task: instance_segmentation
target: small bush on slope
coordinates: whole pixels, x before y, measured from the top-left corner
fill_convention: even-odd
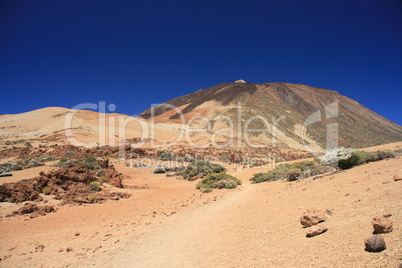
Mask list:
[[[82,161],[82,165],[84,168],[92,170],[96,170],[100,169],[100,167],[97,162],[97,158],[94,156],[90,156],[88,157],[83,159]]]
[[[335,170],[328,166],[323,165],[317,161],[302,161],[304,162],[299,162],[291,164],[283,164],[278,166],[274,169],[268,172],[258,173],[256,174],[249,180],[255,183],[259,183],[267,181],[273,181],[282,179],[286,179],[289,181],[293,181],[329,172]]]
[[[72,166],[79,161],[75,159],[63,159],[59,160],[56,164],[55,162],[55,166],[63,168],[67,168]]]
[[[223,166],[206,161],[195,161],[186,167],[178,174],[182,176],[183,176],[184,179],[188,179],[194,176],[205,176],[211,173],[220,173],[226,170]]]
[[[100,191],[101,189],[99,183],[100,182],[95,181],[91,181],[88,186],[89,186],[90,190],[93,191]]]
[[[160,150],[162,151],[158,151],[157,153],[160,158],[160,160],[165,161],[171,161],[175,160],[176,157],[175,153],[171,152],[172,151],[168,151]]]
[[[396,157],[395,153],[388,151],[366,152],[358,150],[341,148],[338,149],[327,152],[323,157],[321,161],[324,165],[325,164],[338,167],[342,169],[348,169],[361,164],[371,162],[382,160],[388,158],[392,158]]]
[[[219,189],[232,189],[237,187],[237,186],[242,184],[242,182],[238,179],[233,176],[229,175],[225,173],[210,173],[197,184],[195,188],[200,189],[204,192],[210,192],[209,188],[210,189],[216,188]]]

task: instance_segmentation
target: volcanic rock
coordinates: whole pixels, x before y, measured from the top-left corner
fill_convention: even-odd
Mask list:
[[[365,238],[364,244],[365,242],[365,250],[369,252],[379,252],[387,248],[386,247],[385,241],[382,235],[374,235],[370,237],[366,239]]]
[[[327,215],[324,211],[314,208],[310,208],[312,209],[309,209],[305,212],[303,214],[300,218],[300,222],[303,226],[304,227],[309,227],[317,224],[326,220],[327,219]]]
[[[372,221],[372,224],[374,229],[374,233],[378,234],[387,233],[391,232],[393,229],[393,224],[392,220],[388,218],[383,216],[378,216],[380,217],[374,217]]]
[[[396,175],[393,176],[394,181],[402,181],[402,177],[400,177]]]
[[[311,227],[309,227],[306,231],[306,236],[308,237],[312,237],[323,233],[327,231],[329,229],[323,226],[315,225]]]

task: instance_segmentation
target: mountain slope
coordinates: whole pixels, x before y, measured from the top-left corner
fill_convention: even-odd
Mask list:
[[[181,97],[176,98],[166,102],[162,105],[154,107],[153,114],[150,108],[139,115],[146,119],[153,118],[156,122],[169,120],[179,123],[180,115],[175,108],[165,106],[170,105],[180,109],[186,122],[196,115],[204,116],[211,120],[220,115],[226,115],[235,120],[239,113],[238,104],[241,103],[241,121],[233,120],[238,130],[240,121],[243,126],[251,116],[261,116],[272,124],[278,117],[285,116],[278,123],[278,131],[286,136],[284,142],[292,140],[300,144],[309,145],[315,143],[322,148],[326,146],[327,124],[338,124],[339,134],[339,145],[349,147],[362,147],[402,140],[402,127],[377,114],[359,103],[334,91],[297,84],[281,83],[274,83],[258,84],[242,82],[224,83]],[[264,128],[263,120],[256,119],[249,123],[249,128]],[[319,113],[315,119],[309,125],[307,120],[315,113]],[[306,125],[306,136],[302,134],[303,125]]]

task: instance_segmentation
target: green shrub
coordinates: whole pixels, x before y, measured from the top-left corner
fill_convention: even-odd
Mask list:
[[[320,174],[326,173],[335,170],[332,167],[323,165],[317,161],[301,161],[303,162],[298,162],[291,164],[283,164],[278,166],[274,169],[268,172],[258,173],[253,175],[253,177],[249,180],[255,183],[259,183],[269,181],[274,181],[278,180],[285,179],[289,181],[294,181],[302,179]]]
[[[303,173],[301,169],[292,169],[287,172],[287,180],[290,181],[294,181],[298,180]]]
[[[76,162],[77,164],[78,160],[72,159],[62,159],[58,161],[55,165],[55,166],[63,168],[67,168],[73,166]]]
[[[357,150],[353,152],[349,158],[340,160],[338,162],[338,167],[342,169],[347,169],[366,163],[378,161],[389,158],[394,158],[396,157],[395,153],[392,152],[387,150],[385,151],[380,151],[369,153],[370,152],[359,151]]]
[[[237,183],[236,182],[232,180],[227,180],[223,179],[219,181],[214,184],[214,188],[222,189],[226,188],[227,189],[232,189],[237,187]]]
[[[66,156],[74,155],[75,153],[72,151],[70,150],[65,153],[63,154]]]
[[[29,148],[32,148],[33,146],[31,142],[25,142],[25,146]]]
[[[219,156],[219,161],[225,162],[228,163],[230,162],[230,159],[226,156],[221,156],[220,158]]]
[[[220,173],[226,170],[223,166],[206,161],[195,161],[183,169],[179,174],[181,177],[182,175],[184,179],[188,179],[194,176],[205,176],[211,173]]]
[[[43,156],[38,159],[43,162],[47,162],[56,160],[57,159],[53,156]]]
[[[338,161],[338,167],[342,169],[348,169],[354,166],[360,165],[364,163],[368,158],[370,155],[371,154],[361,151],[354,151],[349,158],[345,159],[342,159]]]
[[[42,190],[43,194],[48,195],[50,194],[52,190],[49,186],[44,186]]]
[[[99,185],[99,182],[95,181],[91,181],[88,186],[89,186],[90,190],[93,191],[100,191],[101,189]]]
[[[100,167],[97,162],[97,158],[94,156],[90,156],[82,160],[82,166],[87,169],[94,170],[100,169]]]
[[[11,168],[10,170],[13,171],[23,170],[24,168],[21,164],[17,163],[15,163]]]
[[[183,159],[184,162],[193,162],[195,159],[192,155],[188,154],[186,154]]]
[[[165,161],[173,161],[176,157],[177,156],[173,153],[174,152],[161,150],[157,152],[158,156],[159,156],[160,160]]]
[[[249,180],[255,183],[259,183],[269,181],[273,181],[277,179],[272,172],[260,172],[262,173],[257,173],[253,175],[253,177]]]
[[[202,191],[200,192],[205,193],[209,193],[213,191],[213,189],[211,188],[205,188],[200,190]]]
[[[34,160],[30,160],[28,163],[29,168],[30,167],[35,167],[42,166],[46,165],[44,163],[37,159],[32,159]]]
[[[95,194],[91,194],[89,197],[88,195],[88,200],[92,202],[92,203],[96,203],[99,198],[99,196],[98,195],[94,193]]]
[[[367,162],[379,161],[384,159],[391,158],[395,158],[396,156],[395,152],[389,151],[390,150],[386,150],[384,151],[379,151],[372,153],[372,157],[369,157],[367,160]]]
[[[211,189],[215,188],[220,189],[226,188],[227,189],[232,189],[237,187],[237,185],[241,185],[242,183],[239,179],[235,178],[235,177],[225,173],[210,173],[197,184],[196,187],[198,189]]]
[[[103,177],[105,174],[105,170],[103,169],[98,169],[95,174],[96,177]]]

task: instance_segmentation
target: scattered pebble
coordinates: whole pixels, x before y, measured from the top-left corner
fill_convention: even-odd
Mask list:
[[[393,178],[394,181],[402,181],[402,177],[400,177],[396,175],[394,175]]]
[[[314,226],[310,227],[306,230],[306,235],[307,237],[311,237],[316,236],[325,232],[329,229],[323,226],[317,225]]]
[[[43,244],[40,244],[35,247],[35,252],[43,252],[43,251],[45,247]]]

